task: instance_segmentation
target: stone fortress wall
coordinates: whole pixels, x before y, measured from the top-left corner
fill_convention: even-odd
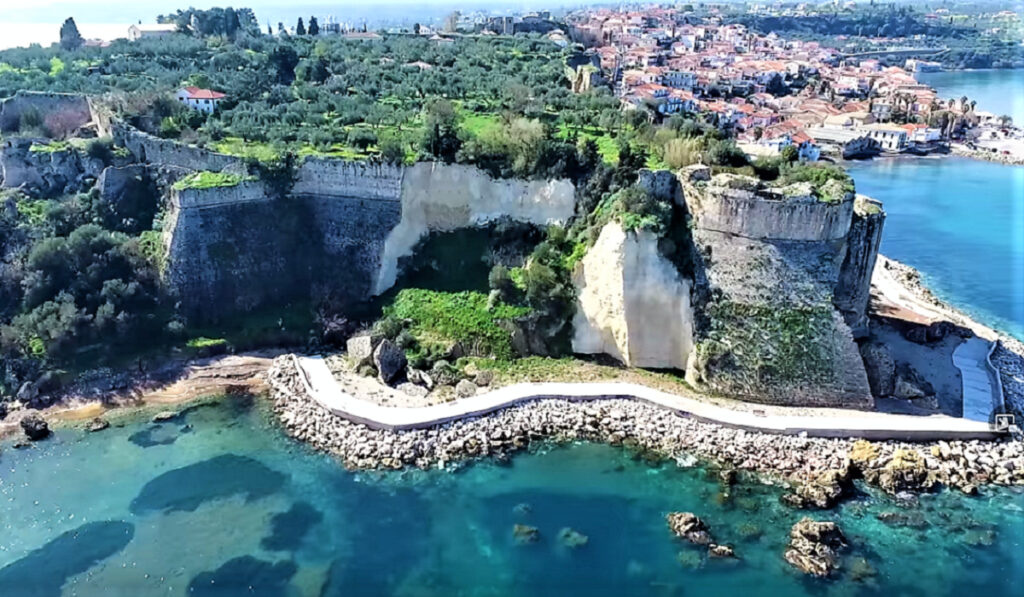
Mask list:
[[[683,369],[694,386],[749,399],[790,404],[868,406],[872,400],[854,338],[866,335],[871,278],[885,215],[877,201],[851,195],[829,202],[819,200],[809,188],[770,189],[753,179],[731,175],[710,176],[708,168],[692,167],[679,172],[641,171],[639,183],[685,212],[691,227],[689,251],[695,264],[690,278],[662,253],[661,238],[608,224],[572,274],[578,296],[573,342],[575,352],[609,354],[631,366]],[[427,162],[406,167],[307,157],[299,166],[285,194],[250,179],[233,186],[168,191],[164,238],[167,251],[163,276],[185,313],[211,319],[246,312],[266,304],[307,300],[322,293],[353,303],[386,291],[397,280],[398,264],[427,234],[483,225],[504,217],[537,225],[565,224],[575,213],[575,189],[569,181],[496,179],[471,166]],[[21,94],[0,102],[0,126],[12,126],[28,108],[60,115],[59,122],[108,130],[133,156],[104,169],[76,151],[30,152],[32,139],[8,138],[0,148],[2,186],[38,185],[57,180],[63,191],[97,178],[102,196],[116,195],[138,178],[152,180],[165,189],[188,172],[206,170],[246,173],[242,159],[153,137],[102,115],[85,98],[55,94]],[[726,352],[706,348],[720,331],[751,328],[769,352],[785,340],[786,333],[753,318],[745,321],[719,320],[722,305],[739,308],[732,313],[825,313],[807,340],[828,360],[827,378],[779,380]]]
[[[52,132],[53,136],[60,138],[72,133],[85,126],[92,124],[96,126],[97,137],[109,134],[109,118],[95,110],[90,99],[84,95],[27,91],[19,91],[13,96],[0,100],[0,132],[5,133],[17,132],[25,115],[33,111],[40,117],[42,126]]]
[[[309,157],[297,168],[294,183],[285,197],[276,198],[259,182],[243,182],[237,186],[172,191],[165,237],[168,258],[165,275],[170,288],[179,298],[186,312],[215,316],[221,312],[250,309],[267,302],[310,295],[311,290],[354,303],[385,291],[396,281],[399,258],[410,255],[418,241],[429,233],[480,225],[503,216],[536,224],[565,223],[575,210],[575,188],[567,181],[500,181],[477,169],[461,165],[422,163],[405,167]],[[279,255],[290,255],[290,264],[279,260]]]
[[[866,375],[854,338],[866,333],[867,311],[871,275],[885,215],[877,202],[850,196],[835,202],[822,202],[807,189],[793,188],[784,196],[750,178],[721,175],[712,178],[707,167],[692,167],[679,173],[642,171],[638,182],[654,195],[673,202],[691,218],[692,252],[695,264],[692,280],[682,276],[672,262],[659,252],[658,239],[649,232],[625,232],[618,223],[606,224],[594,246],[577,265],[573,277],[578,290],[573,343],[576,353],[606,353],[629,365],[686,370],[687,380],[696,387],[758,401],[792,404],[868,407],[872,401]],[[812,334],[804,340],[828,365],[829,374],[809,382],[802,370],[794,379],[779,379],[759,370],[729,350],[709,356],[706,343],[722,328],[750,328],[764,346],[776,347],[787,341],[771,314],[809,312],[818,313]],[[720,313],[742,313],[739,320],[719,320]],[[730,340],[749,344],[751,340],[742,336]]]

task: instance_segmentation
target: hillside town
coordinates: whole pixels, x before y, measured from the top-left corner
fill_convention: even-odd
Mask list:
[[[691,11],[654,7],[625,13],[604,8],[570,15],[568,25],[571,38],[592,48],[588,62],[578,68],[586,68],[590,79],[584,87],[596,84],[610,84],[626,109],[644,109],[664,115],[686,112],[708,114],[719,127],[732,130],[746,153],[753,155],[774,155],[790,144],[797,148],[801,159],[816,160],[820,155],[847,158],[865,157],[881,153],[924,153],[945,147],[951,141],[962,141],[973,149],[975,138],[1019,140],[999,149],[1001,153],[1020,152],[1019,137],[1009,117],[981,111],[969,98],[939,98],[933,88],[916,80],[913,73],[937,69],[938,63],[918,58],[907,58],[903,66],[886,65],[885,54],[848,55],[818,42],[786,39],[774,33],[761,35],[740,24],[714,24],[693,17]]]

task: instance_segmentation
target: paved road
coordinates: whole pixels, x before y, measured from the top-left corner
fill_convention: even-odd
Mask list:
[[[547,398],[586,400],[606,398],[632,398],[703,420],[738,428],[785,434],[805,434],[817,437],[861,437],[871,439],[894,439],[917,440],[991,438],[997,435],[986,422],[950,417],[944,415],[918,416],[837,409],[815,409],[815,415],[806,415],[806,409],[778,407],[740,411],[630,383],[527,383],[508,386],[454,402],[415,408],[386,407],[356,398],[343,392],[321,357],[296,357],[296,363],[305,375],[307,390],[316,401],[335,414],[371,427],[397,430],[429,427],[458,419],[474,417],[528,401]]]
[[[961,371],[963,398],[963,417],[970,420],[988,422],[994,410],[1002,401],[997,381],[994,377],[995,373],[988,366],[987,357],[991,348],[991,343],[978,337],[973,337],[958,345],[953,354],[954,365]]]

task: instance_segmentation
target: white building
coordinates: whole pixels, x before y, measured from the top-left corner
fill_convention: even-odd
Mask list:
[[[208,114],[214,112],[218,106],[225,98],[225,94],[211,90],[194,87],[186,87],[181,89],[177,92],[176,97],[179,101],[188,107]]]
[[[128,39],[131,41],[138,41],[139,39],[160,37],[173,34],[178,29],[176,24],[132,24],[128,30]]]

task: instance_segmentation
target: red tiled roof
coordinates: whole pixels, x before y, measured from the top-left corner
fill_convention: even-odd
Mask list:
[[[183,89],[188,93],[189,99],[221,99],[227,96],[223,93],[222,93],[206,89],[202,89],[197,87],[190,86]]]

